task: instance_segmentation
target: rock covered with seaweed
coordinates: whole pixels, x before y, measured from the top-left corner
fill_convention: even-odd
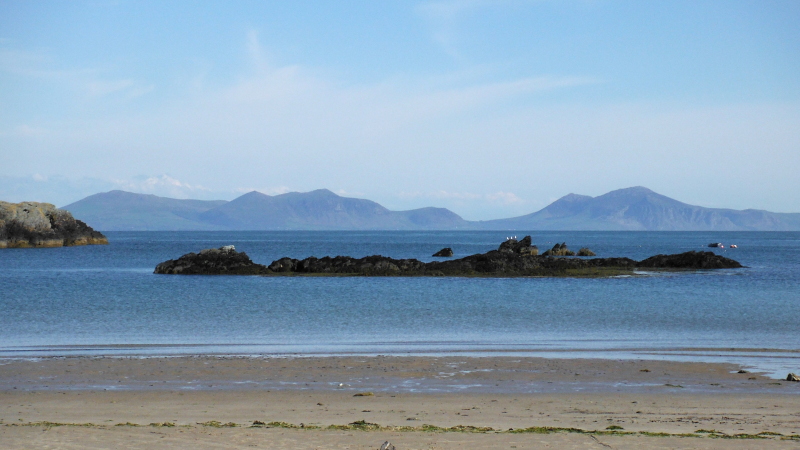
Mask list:
[[[199,274],[210,275],[252,275],[267,274],[271,272],[263,265],[254,263],[245,252],[237,252],[233,246],[226,246],[219,248],[215,248],[202,250],[198,253],[188,253],[175,260],[168,260],[157,265],[154,274],[172,274],[195,275]]]
[[[575,256],[575,252],[569,249],[565,243],[560,244],[556,243],[552,248],[544,252],[542,256]]]
[[[515,238],[510,238],[500,244],[497,251],[504,253],[509,253],[518,255],[533,256],[538,255],[539,251],[537,246],[532,244],[532,239],[530,236],[526,236],[519,241]]]
[[[53,204],[33,202],[11,203],[0,201],[0,248],[60,247],[67,246],[101,244],[108,244],[107,238],[101,233],[93,229],[83,222],[74,218],[70,212],[56,208]]]
[[[703,252],[690,251],[681,254],[665,255],[660,254],[648,258],[638,263],[636,267],[645,268],[676,269],[712,269],[735,268],[741,268],[742,266],[738,261],[721,256],[709,251]]]
[[[499,245],[498,249],[453,260],[424,262],[414,259],[396,259],[379,255],[357,258],[346,256],[309,257],[301,260],[288,257],[281,258],[266,266],[254,263],[242,252],[236,252],[233,248],[207,249],[198,254],[190,253],[176,260],[167,261],[158,265],[154,273],[162,274],[239,274],[262,275],[316,275],[325,276],[348,275],[375,276],[490,276],[507,277],[534,276],[609,276],[632,273],[636,267],[658,269],[710,269],[742,267],[739,263],[710,252],[690,252],[674,255],[658,255],[639,262],[626,257],[596,258],[587,258],[538,255],[538,248],[532,245],[530,235],[520,240],[509,239]],[[566,245],[560,244],[559,249],[566,249]]]

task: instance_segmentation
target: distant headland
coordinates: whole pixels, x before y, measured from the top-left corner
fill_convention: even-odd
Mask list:
[[[253,191],[229,201],[182,200],[116,190],[93,195],[63,207],[95,228],[102,231],[305,230],[526,230],[671,231],[800,231],[800,213],[776,213],[760,210],[737,210],[701,207],[687,204],[656,193],[644,187],[632,187],[613,191],[597,197],[569,194],[538,211],[518,217],[484,221],[468,221],[448,209],[431,207],[402,211],[392,211],[371,200],[343,197],[325,189],[302,193],[294,192],[272,196]]]
[[[32,202],[12,203],[0,201],[0,248],[60,247],[64,246],[108,244],[107,238],[81,221],[75,219],[69,211],[58,209],[53,204]]]

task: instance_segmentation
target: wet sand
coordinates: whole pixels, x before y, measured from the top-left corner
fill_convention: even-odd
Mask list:
[[[800,448],[800,384],[775,380],[755,373],[737,373],[739,368],[731,365],[656,361],[631,361],[497,357],[355,357],[257,358],[204,356],[161,358],[99,358],[79,357],[0,361],[0,445],[5,448],[110,448],[114,447],[143,448],[163,447],[190,448],[377,448],[387,439],[399,449],[419,448]],[[284,423],[251,428],[256,423]],[[479,430],[450,427],[484,427]],[[745,439],[725,439],[739,434]]]

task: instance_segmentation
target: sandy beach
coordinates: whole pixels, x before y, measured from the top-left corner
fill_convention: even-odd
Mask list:
[[[800,383],[783,382],[755,373],[739,373],[740,367],[723,364],[512,357],[298,357],[282,358],[201,356],[136,358],[86,357],[1,360],[0,365],[0,442],[4,448],[154,448],[378,448],[386,440],[400,448],[800,448]]]

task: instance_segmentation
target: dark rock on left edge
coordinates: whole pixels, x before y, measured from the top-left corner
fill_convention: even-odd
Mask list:
[[[108,244],[107,238],[101,233],[93,229],[83,222],[74,218],[69,211],[58,209],[53,204],[33,202],[11,203],[0,201],[0,248],[62,247],[67,246]]]

